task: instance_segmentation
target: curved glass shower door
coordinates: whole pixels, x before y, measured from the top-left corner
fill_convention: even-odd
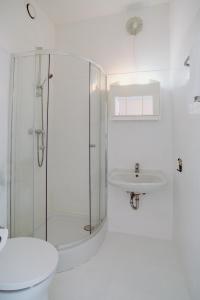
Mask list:
[[[48,170],[47,174],[48,208],[48,240],[59,247],[69,245],[82,240],[88,237],[90,232],[84,230],[84,226],[90,225],[89,206],[89,63],[81,59],[67,55],[51,55],[51,72],[54,76],[51,82],[50,89],[49,121],[48,140]]]
[[[39,50],[30,54],[15,56],[14,61],[13,92],[12,123],[11,150],[11,236],[32,236],[48,240],[59,249],[73,246],[89,238],[99,227],[106,217],[106,132],[107,128],[106,101],[106,77],[98,67],[86,60],[70,55]]]

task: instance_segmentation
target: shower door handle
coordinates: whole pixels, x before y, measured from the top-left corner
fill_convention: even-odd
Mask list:
[[[33,133],[37,134],[38,135],[44,135],[45,133],[45,131],[41,129],[39,129],[33,130],[31,127],[29,130],[28,128],[28,133],[29,135],[33,135]]]
[[[90,144],[90,148],[96,148],[96,144]]]

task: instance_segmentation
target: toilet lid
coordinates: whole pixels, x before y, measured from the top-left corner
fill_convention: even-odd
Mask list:
[[[0,253],[0,290],[18,290],[28,288],[33,286],[43,281],[49,277],[56,269],[58,261],[58,252],[52,245],[45,241],[39,239],[33,238],[14,238],[8,240],[4,249]]]

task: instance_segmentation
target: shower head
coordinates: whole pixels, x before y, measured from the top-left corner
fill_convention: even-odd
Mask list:
[[[46,77],[42,83],[41,82],[40,88],[44,88],[43,87],[46,82],[48,78],[49,79],[53,78],[53,74],[49,74],[47,78]]]
[[[53,74],[49,74],[48,77],[45,78],[41,84],[39,83],[36,87],[36,97],[41,97],[43,94],[43,89],[46,82],[48,80],[52,78],[53,78]]]

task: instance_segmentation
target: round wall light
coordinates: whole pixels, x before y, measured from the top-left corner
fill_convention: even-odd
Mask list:
[[[34,7],[31,3],[26,3],[26,6],[27,12],[30,18],[33,20],[36,18],[36,11]]]
[[[132,35],[136,36],[138,33],[142,31],[143,27],[143,21],[140,17],[136,17],[136,16],[131,18],[127,21],[126,25],[126,29],[129,34]]]

